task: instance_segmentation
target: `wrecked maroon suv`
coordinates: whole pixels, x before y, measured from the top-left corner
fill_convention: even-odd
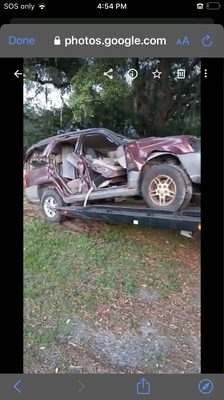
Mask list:
[[[40,202],[46,219],[56,223],[60,220],[60,216],[55,209],[56,206],[82,204],[86,207],[87,201],[96,203],[100,200],[138,196],[142,197],[148,207],[161,210],[177,211],[186,207],[190,202],[194,192],[199,192],[200,186],[200,139],[190,136],[151,137],[134,140],[128,139],[121,135],[106,129],[96,128],[62,134],[42,140],[28,149],[25,155],[24,175],[25,193],[30,202]]]

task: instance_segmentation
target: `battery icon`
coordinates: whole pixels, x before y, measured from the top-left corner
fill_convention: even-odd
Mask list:
[[[207,2],[206,5],[206,9],[209,10],[219,10],[221,8],[221,4],[218,2]]]

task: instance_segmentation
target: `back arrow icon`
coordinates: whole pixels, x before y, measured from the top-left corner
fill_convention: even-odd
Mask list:
[[[21,391],[18,387],[19,384],[20,386],[21,380],[18,380],[13,386],[14,389],[19,393],[21,393]]]
[[[18,69],[14,74],[18,79],[19,77],[19,75],[23,75],[23,74],[21,71],[20,73]]]

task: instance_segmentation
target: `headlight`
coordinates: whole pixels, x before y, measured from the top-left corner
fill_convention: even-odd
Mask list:
[[[195,138],[197,137],[191,139],[191,145],[194,150],[194,151],[199,152],[201,151],[201,138]]]

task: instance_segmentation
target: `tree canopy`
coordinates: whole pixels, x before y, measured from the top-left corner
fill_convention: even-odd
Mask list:
[[[24,82],[26,93],[24,108],[24,137],[25,144],[30,144],[42,138],[55,134],[60,130],[79,129],[90,127],[104,127],[124,134],[129,137],[173,135],[178,134],[189,134],[200,135],[200,59],[181,59],[121,58],[117,59],[75,58],[56,59],[46,58],[41,59],[33,58],[24,60]],[[138,70],[138,76],[134,81],[128,77],[127,72],[131,68]],[[186,69],[186,79],[177,79],[177,69]],[[103,72],[108,70],[113,68],[113,79],[104,76]],[[160,79],[154,79],[152,72],[157,69],[162,72]],[[56,92],[61,104],[52,104],[52,97],[56,97]],[[38,102],[34,101],[42,94],[42,100]]]

